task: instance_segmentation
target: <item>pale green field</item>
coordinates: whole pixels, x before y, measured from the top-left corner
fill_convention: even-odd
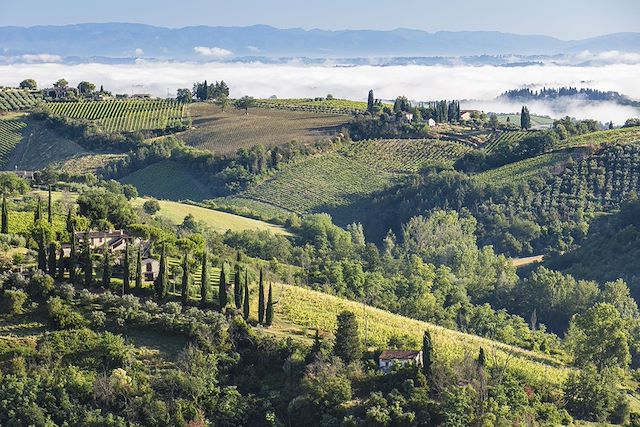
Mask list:
[[[282,227],[265,222],[215,210],[166,200],[159,200],[161,208],[157,215],[163,217],[176,224],[180,224],[188,214],[192,214],[196,220],[201,222],[212,229],[216,231],[224,233],[228,230],[234,231],[253,230],[269,230],[275,234],[288,235],[290,234]],[[134,207],[141,207],[146,199],[138,198],[131,202]]]

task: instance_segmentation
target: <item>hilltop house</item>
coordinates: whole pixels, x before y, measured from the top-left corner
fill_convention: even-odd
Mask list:
[[[460,113],[460,121],[468,121],[472,119],[472,115],[478,110],[461,110]]]
[[[149,257],[149,242],[139,238],[130,236],[122,230],[110,230],[106,231],[75,232],[75,238],[78,243],[79,250],[84,243],[86,237],[92,250],[102,251],[106,247],[112,252],[120,252],[125,251],[127,241],[132,244],[139,245],[142,249],[144,258]],[[70,243],[63,243],[62,248],[65,256],[70,256]]]
[[[436,125],[436,123],[434,119],[433,118],[429,118],[428,121],[428,125],[431,129],[431,127],[435,127]]]
[[[379,357],[379,368],[384,372],[390,371],[393,366],[397,364],[399,365],[414,364],[421,367],[423,363],[423,355],[422,351],[406,350],[384,350]]]

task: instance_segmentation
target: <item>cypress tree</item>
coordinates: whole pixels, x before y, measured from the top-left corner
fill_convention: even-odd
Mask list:
[[[181,292],[182,302],[185,306],[188,302],[189,298],[189,282],[190,278],[189,275],[189,271],[188,252],[185,251],[183,258],[183,264],[182,266],[183,270],[181,288]]]
[[[69,269],[69,276],[71,283],[75,283],[76,279],[76,266],[77,254],[76,255],[77,250],[76,248],[75,229],[73,223],[70,234],[70,246]]]
[[[227,300],[226,277],[224,262],[223,262],[220,274],[218,293],[219,307],[220,311],[222,312],[227,304]]]
[[[127,240],[125,250],[123,266],[123,294],[127,294],[130,293],[130,258],[129,247],[129,243]]]
[[[48,273],[52,278],[56,278],[57,266],[57,247],[55,243],[51,242],[49,246],[49,254],[48,269]]]
[[[48,223],[51,224],[52,224],[53,219],[52,212],[52,189],[50,184],[48,187]]]
[[[373,112],[374,108],[375,101],[374,94],[373,90],[370,90],[368,94],[367,109],[368,112]]]
[[[41,204],[41,200],[39,196],[38,198],[36,208],[34,214],[34,223],[35,223],[41,219],[41,209],[42,211]]]
[[[268,297],[266,309],[266,318],[265,322],[266,326],[270,326],[272,325],[273,317],[273,309],[272,288],[272,284],[270,284],[268,293]]]
[[[523,106],[521,112],[521,118],[520,116],[521,122],[521,128],[524,129],[528,129],[531,127],[531,123],[530,114],[528,108],[525,106]]]
[[[69,208],[66,220],[66,228],[67,232],[71,234],[74,230],[74,227],[72,213],[71,208]]]
[[[423,372],[428,381],[431,377],[432,357],[433,347],[430,332],[426,330],[423,336]]]
[[[85,248],[84,253],[84,282],[87,287],[91,285],[93,281],[93,270],[91,249],[88,237],[88,233],[85,233],[85,240],[84,244]]]
[[[102,273],[102,286],[108,289],[111,283],[111,262],[110,251],[105,243],[103,254]]]
[[[203,253],[202,259],[201,280],[201,287],[200,291],[201,297],[201,303],[203,307],[206,306],[208,297],[209,285],[208,266],[207,257],[207,253],[206,248]]]
[[[64,279],[65,266],[64,259],[64,249],[63,251],[62,245],[58,248],[59,254],[58,263],[58,267],[57,276],[59,281],[63,281]]]
[[[486,356],[483,347],[480,347],[478,357],[477,364],[478,362],[478,367],[481,369],[485,367],[486,361]]]
[[[333,351],[335,355],[341,358],[346,364],[358,360],[362,357],[362,348],[359,337],[357,320],[354,313],[350,311],[342,311],[337,318],[337,326],[335,342]]]
[[[136,274],[136,289],[141,290],[142,288],[143,281],[142,262],[142,248],[140,247],[137,252]]]
[[[236,308],[239,309],[242,307],[242,292],[240,280],[240,270],[238,265],[236,269],[234,276],[234,299]]]
[[[2,212],[1,217],[2,215],[1,224],[1,230],[2,234],[8,234],[8,230],[9,228],[8,223],[9,223],[6,197],[7,196],[3,195],[2,204]]]
[[[258,320],[261,325],[264,322],[265,310],[264,289],[263,278],[263,269],[260,269],[259,283],[258,308]]]
[[[40,235],[38,239],[38,269],[44,272],[47,272],[46,266],[47,262],[46,251],[46,244],[44,230]]]
[[[249,319],[250,312],[249,297],[249,289],[248,282],[246,279],[246,275],[245,277],[244,291],[243,310],[243,316],[245,320]]]
[[[161,256],[158,276],[155,282],[155,288],[158,299],[163,299],[167,296],[168,286],[168,282],[166,260],[166,248],[164,242],[161,251]]]
[[[312,362],[316,359],[316,356],[320,353],[322,345],[322,341],[319,334],[319,330],[316,328],[314,339],[314,342],[306,358],[305,359],[306,363],[308,364]]]

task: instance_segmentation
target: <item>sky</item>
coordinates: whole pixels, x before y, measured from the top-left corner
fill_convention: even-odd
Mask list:
[[[81,0],[0,0],[0,26],[14,25],[21,26],[73,24],[91,22],[131,22],[170,27],[201,25],[220,26],[239,26],[266,24],[281,28],[301,27],[307,29],[317,28],[333,30],[346,29],[371,29],[388,30],[396,28],[409,28],[430,31],[469,31],[482,30],[508,32],[520,34],[543,34],[567,40],[579,39],[616,32],[640,32],[640,0],[485,0],[481,2],[475,0],[439,1],[427,0],[333,0],[311,1],[288,0],[111,0],[104,2]]]

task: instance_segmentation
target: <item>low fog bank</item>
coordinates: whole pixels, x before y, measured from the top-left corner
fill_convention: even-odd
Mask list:
[[[557,66],[553,65],[519,67],[425,66],[414,65],[381,67],[369,66],[336,67],[322,66],[306,66],[295,62],[285,65],[208,63],[204,64],[180,63],[163,63],[139,61],[135,64],[87,64],[71,65],[51,63],[45,64],[17,64],[0,66],[0,85],[15,86],[24,78],[35,78],[42,88],[63,77],[74,85],[83,80],[91,81],[115,93],[149,93],[156,96],[175,96],[176,88],[189,87],[196,81],[225,80],[231,88],[231,97],[247,95],[258,97],[278,96],[279,98],[324,96],[330,93],[336,97],[364,100],[369,89],[374,89],[377,98],[391,99],[403,94],[414,100],[456,99],[493,100],[466,102],[465,108],[480,108],[487,111],[518,112],[521,106],[495,101],[495,97],[507,90],[522,87],[549,87],[572,86],[616,91],[640,100],[640,64],[619,64],[596,67]],[[537,102],[531,102],[531,112],[558,117],[568,114],[580,118],[587,117],[620,123],[629,117],[639,115],[632,108],[606,104],[569,103],[564,110]]]

